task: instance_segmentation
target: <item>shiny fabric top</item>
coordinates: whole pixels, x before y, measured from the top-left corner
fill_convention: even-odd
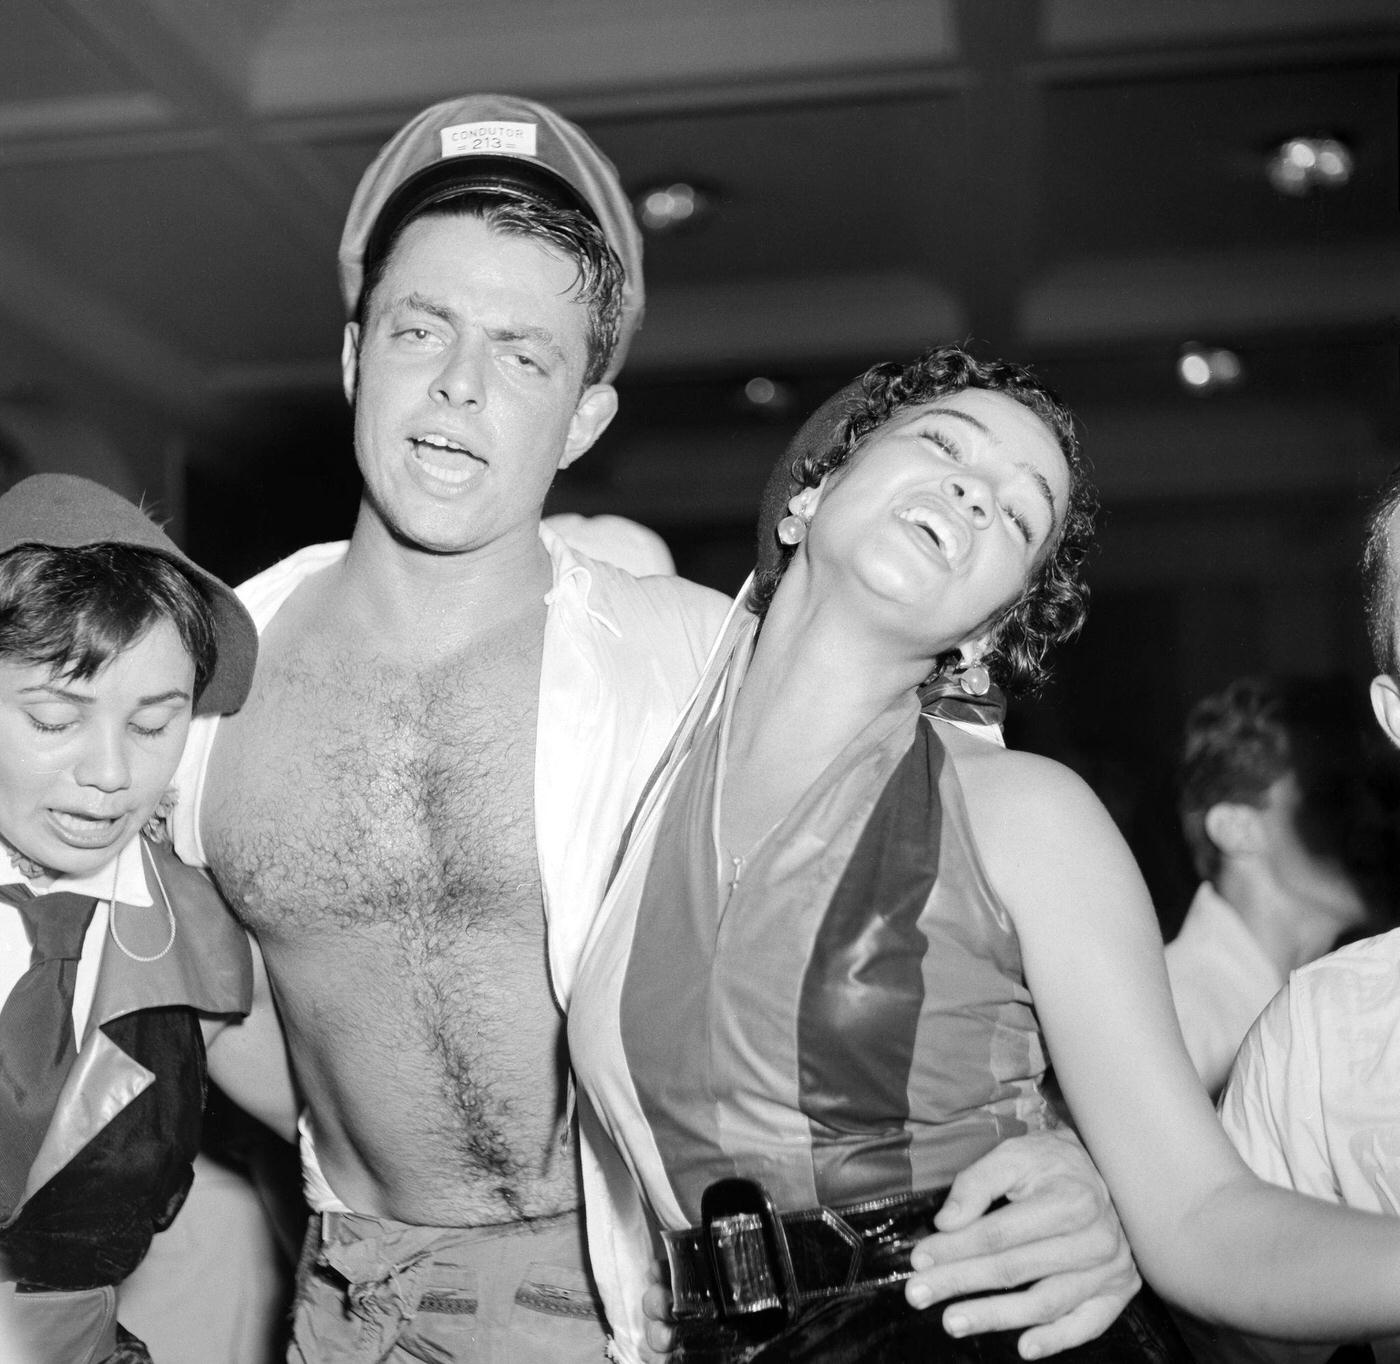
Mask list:
[[[570,1017],[570,1046],[582,1087],[666,1228],[696,1223],[701,1192],[713,1180],[737,1173],[763,1181],[780,1209],[837,1204],[940,1186],[1000,1140],[1050,1122],[1038,1084],[1046,1065],[1011,923],[984,876],[955,771],[957,754],[984,740],[923,717],[912,694],[876,719],[737,867],[721,854],[716,837],[728,717],[752,644],[753,621],[737,622],[726,661],[699,696],[631,831],[612,889],[584,956]]]

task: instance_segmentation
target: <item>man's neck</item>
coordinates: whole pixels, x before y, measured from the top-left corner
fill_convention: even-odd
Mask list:
[[[1220,896],[1238,916],[1262,951],[1283,977],[1332,949],[1340,933],[1335,919],[1301,902],[1274,883],[1262,883],[1255,877],[1226,868],[1214,883]]]
[[[373,515],[362,510],[340,571],[337,596],[341,605],[383,644],[406,649],[417,655],[449,653],[538,607],[552,585],[552,564],[539,536],[537,523],[480,548],[453,554],[431,553],[393,537]]]

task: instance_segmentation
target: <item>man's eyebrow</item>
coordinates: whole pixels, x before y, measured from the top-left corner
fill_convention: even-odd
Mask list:
[[[543,347],[560,362],[567,361],[567,355],[552,331],[540,325],[528,325],[518,326],[509,325],[491,329],[489,333],[493,339],[500,341],[530,341]],[[448,306],[437,302],[419,293],[415,292],[396,301],[395,305],[427,314],[455,327],[461,323],[460,313]]]
[[[1052,489],[1042,471],[1029,462],[1017,462],[1016,467],[1029,475],[1035,483],[1050,508],[1053,520],[1058,510]],[[928,414],[957,418],[969,424],[989,439],[995,439],[993,433],[983,422],[971,415],[958,409],[942,407],[932,407],[926,410]]]
[[[417,292],[414,292],[395,301],[393,307],[404,307],[432,316],[450,324],[455,324],[459,318],[456,311]]]
[[[532,342],[546,349],[556,360],[563,362],[567,360],[567,355],[552,331],[545,327],[537,325],[526,325],[522,326],[503,326],[491,329],[489,333],[493,340],[509,342],[526,341]]]

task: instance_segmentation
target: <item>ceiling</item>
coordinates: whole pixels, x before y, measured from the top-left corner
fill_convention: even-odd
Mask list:
[[[615,161],[629,189],[684,177],[712,194],[715,212],[693,229],[648,241],[648,314],[623,380],[623,417],[560,491],[579,510],[623,510],[672,530],[748,521],[765,468],[800,415],[865,364],[936,340],[972,338],[985,349],[1035,363],[1080,411],[1106,497],[1131,505],[1357,492],[1400,456],[1396,346],[1400,307],[1399,6],[1391,0],[496,0],[8,0],[0,8],[0,439],[14,464],[108,470],[114,482],[257,498],[269,545],[241,532],[242,569],[323,514],[343,530],[355,496],[336,361],[341,323],[333,260],[341,221],[360,171],[403,118],[435,99],[488,88],[540,97],[581,122]],[[1273,191],[1262,172],[1268,148],[1294,132],[1339,135],[1354,150],[1356,175],[1339,193],[1292,200]],[[1173,374],[1178,348],[1189,339],[1234,347],[1246,370],[1236,391],[1204,400],[1182,394]],[[755,374],[776,381],[778,402],[756,409],[736,397]]]

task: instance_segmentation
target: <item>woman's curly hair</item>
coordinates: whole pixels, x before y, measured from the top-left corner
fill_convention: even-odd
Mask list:
[[[981,661],[1007,692],[1024,695],[1036,692],[1048,677],[1047,657],[1053,647],[1076,636],[1087,615],[1088,589],[1081,572],[1092,547],[1098,503],[1086,460],[1082,457],[1070,410],[1026,368],[1004,361],[979,361],[957,345],[929,349],[910,365],[887,362],[873,366],[850,389],[843,417],[832,424],[828,440],[806,445],[792,462],[790,472],[800,486],[815,487],[828,474],[848,462],[865,439],[901,411],[973,388],[1002,393],[1035,413],[1053,433],[1069,469],[1069,499],[1058,534],[1017,600],[993,623],[991,648]],[[780,560],[757,575],[749,599],[750,608],[762,616],[792,556],[792,547],[783,546]],[[959,661],[955,650],[938,657],[936,671],[942,672]]]

